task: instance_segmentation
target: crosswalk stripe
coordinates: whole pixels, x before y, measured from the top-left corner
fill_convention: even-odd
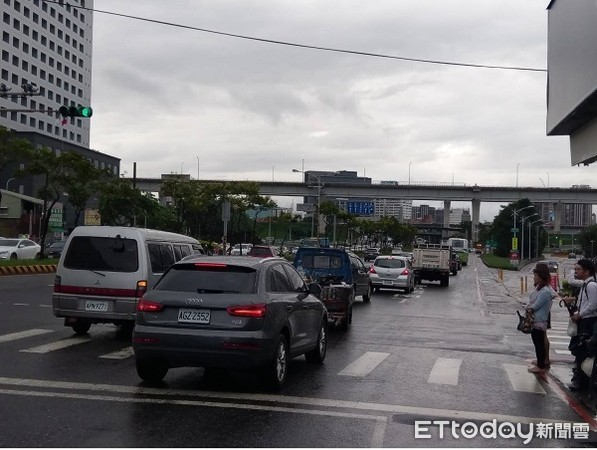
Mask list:
[[[458,385],[459,376],[459,372],[462,360],[461,359],[443,358],[439,357],[436,361],[428,379],[428,383],[452,385]]]
[[[557,350],[557,349],[553,351],[557,354],[562,354],[571,355],[570,351],[568,350]]]
[[[510,382],[514,390],[520,392],[526,392],[542,394],[546,394],[545,390],[543,389],[535,376],[527,371],[527,366],[523,365],[507,364],[502,364],[506,372]]]
[[[16,340],[25,338],[44,334],[53,332],[53,330],[41,329],[32,329],[18,332],[7,334],[0,336],[0,343],[3,343]]]
[[[74,337],[66,339],[61,340],[47,344],[34,347],[27,349],[20,350],[20,352],[31,353],[47,353],[53,351],[58,350],[77,345],[90,341],[90,336],[83,336],[81,337]]]
[[[134,352],[132,347],[130,346],[120,350],[103,355],[99,356],[99,358],[108,359],[119,359],[117,360],[125,359],[129,357],[133,356]]]
[[[350,364],[337,374],[339,375],[350,376],[363,377],[367,375],[372,371],[391,354],[387,353],[377,352],[366,352],[366,353]]]

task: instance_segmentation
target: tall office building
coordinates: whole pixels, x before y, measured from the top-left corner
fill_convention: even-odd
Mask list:
[[[58,155],[65,151],[72,151],[85,157],[98,168],[107,169],[117,177],[120,171],[120,159],[89,149],[91,118],[63,118],[58,115],[60,106],[91,106],[92,64],[93,0],[74,0],[51,2],[40,0],[1,0],[0,13],[2,17],[2,29],[0,79],[3,89],[0,93],[0,126],[16,131],[20,136],[29,140],[36,147],[50,148]],[[36,181],[23,179],[13,183],[15,191],[34,196],[39,186]],[[0,173],[0,183],[4,183],[13,175],[14,167]],[[37,95],[13,95],[28,92]]]
[[[23,92],[24,86],[30,85],[38,90],[39,95],[7,98],[0,97],[0,125],[18,131],[34,131],[40,134],[89,148],[90,120],[81,118],[69,119],[63,122],[56,112],[62,106],[90,106],[92,63],[92,12],[76,6],[93,8],[93,0],[70,0],[53,4],[40,0],[3,0],[0,4],[2,20],[1,82],[9,89],[8,93]],[[19,112],[14,109],[44,111],[52,110],[55,112]],[[10,109],[10,113],[1,109]]]

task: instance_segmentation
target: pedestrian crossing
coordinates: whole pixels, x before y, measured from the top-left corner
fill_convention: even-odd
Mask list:
[[[567,334],[568,321],[565,322],[558,320],[552,322],[551,328],[547,330],[547,334],[550,345],[550,353],[553,355],[558,355],[562,357],[568,356],[570,361],[574,359],[571,355],[568,349],[570,338]]]
[[[81,336],[55,337],[59,332],[55,330],[34,328],[27,330],[0,335],[0,351],[4,346],[11,345],[22,355],[42,355],[69,349],[77,349],[89,344],[95,340],[104,340],[103,345],[97,345],[94,349],[102,348],[105,352],[99,351],[92,356],[104,360],[132,360],[134,353],[132,347],[126,343],[114,343],[107,352],[105,342],[106,334],[96,334]],[[353,356],[351,361],[334,362],[330,360],[325,362],[328,368],[337,365],[334,369],[336,376],[357,380],[375,378],[384,364],[396,364],[395,355],[389,352],[369,351],[364,351]],[[426,380],[428,384],[445,387],[456,386],[467,384],[463,379],[463,362],[467,362],[467,357],[459,358],[430,356],[434,360],[425,362],[431,363],[427,369],[427,364],[422,364],[412,370],[419,371],[424,370],[428,372],[424,374],[418,373],[413,377],[419,380]],[[512,391],[544,395],[545,391],[537,377],[527,371],[528,365],[523,363],[519,364],[507,363],[500,363],[501,369],[501,375]],[[31,346],[31,340],[45,339],[49,342]],[[468,363],[468,370],[477,366]]]

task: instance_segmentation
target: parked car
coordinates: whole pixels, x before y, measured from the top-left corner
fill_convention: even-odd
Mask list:
[[[41,249],[40,245],[28,239],[5,239],[0,240],[0,259],[12,260],[37,259],[40,257]]]
[[[571,259],[576,259],[577,257],[577,256],[574,252],[570,252],[568,255],[568,258]]]
[[[364,261],[366,262],[375,260],[380,254],[380,253],[379,249],[375,248],[368,248],[364,250]]]
[[[249,251],[252,247],[252,244],[248,243],[240,243],[242,244],[237,244],[233,246],[230,252],[230,255],[234,256],[243,255],[247,255]]]
[[[277,256],[279,255],[279,251],[276,247],[263,245],[253,245],[247,254],[249,256],[257,257],[262,258]]]
[[[46,248],[45,255],[49,258],[59,259],[63,251],[66,244],[66,241],[56,241],[51,244]]]
[[[288,365],[291,358],[305,354],[307,361],[321,364],[325,358],[327,346],[327,312],[325,306],[317,297],[321,292],[320,286],[315,284],[308,287],[293,266],[282,258],[253,258],[225,256],[200,256],[177,262],[166,272],[153,289],[145,294],[138,304],[133,339],[137,373],[144,381],[157,382],[163,379],[170,368],[185,366],[191,367],[260,370],[273,387],[280,387],[286,381]]]
[[[302,277],[308,282],[314,282],[323,286],[322,299],[328,310],[328,321],[343,330],[347,330],[352,321],[353,304],[356,296],[362,295],[363,302],[369,302],[371,297],[371,288],[369,284],[367,269],[361,259],[355,254],[342,249],[307,247],[302,247],[298,249],[293,263]]]
[[[373,290],[378,291],[381,289],[401,289],[408,293],[413,292],[415,285],[414,272],[410,261],[407,257],[400,256],[383,255],[376,258],[369,270],[369,280]]]

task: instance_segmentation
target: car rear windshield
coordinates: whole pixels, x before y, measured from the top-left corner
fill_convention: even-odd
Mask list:
[[[302,259],[302,267],[306,269],[342,269],[342,262],[341,258],[337,256],[323,255],[305,255]]]
[[[114,272],[135,272],[139,269],[137,241],[130,239],[107,237],[75,236],[70,242],[64,262],[64,266],[69,269],[82,270],[92,270]]]
[[[396,259],[377,259],[374,263],[375,266],[383,268],[402,268],[406,266],[406,262],[404,260]]]
[[[248,255],[253,256],[262,256],[271,257],[273,254],[272,250],[268,248],[259,248],[253,247],[249,250]]]
[[[175,264],[164,275],[155,286],[155,290],[175,291],[205,293],[256,293],[257,270],[248,267],[214,263],[193,263],[191,264]]]

